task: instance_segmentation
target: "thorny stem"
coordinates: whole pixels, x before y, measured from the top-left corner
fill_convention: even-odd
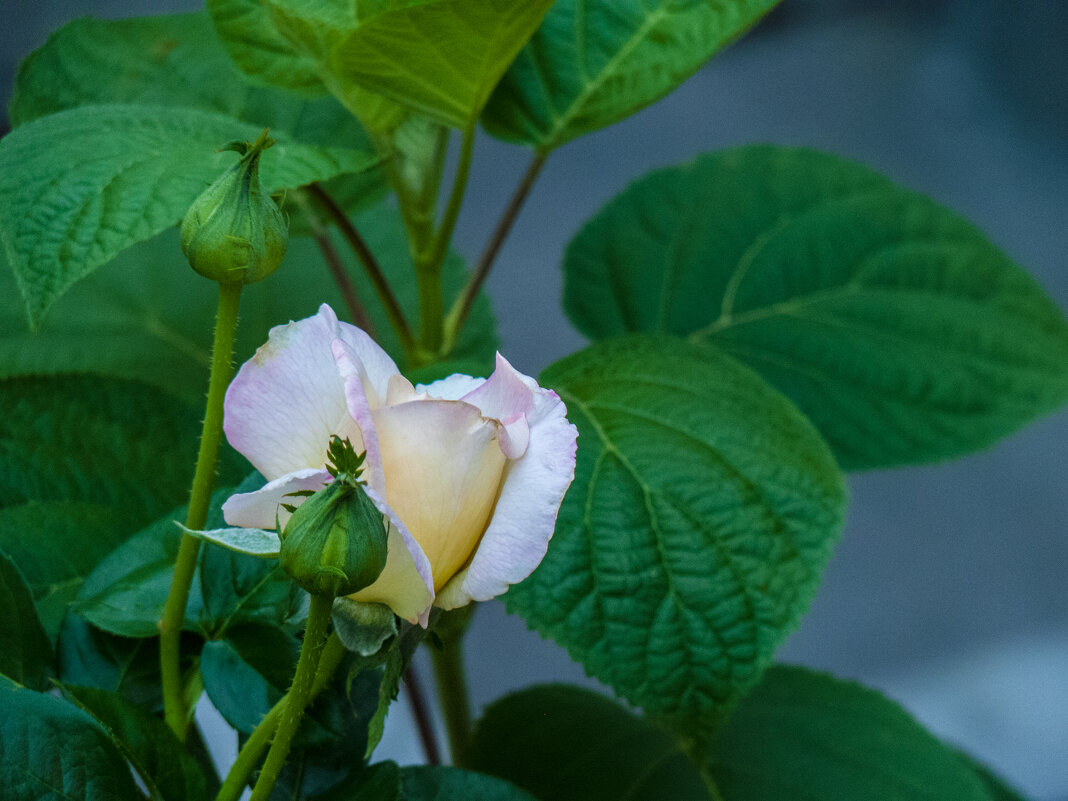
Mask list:
[[[314,183],[309,186],[309,190],[337,226],[363,266],[379,298],[407,356],[411,361],[415,354],[416,344],[409,325],[401,308],[377,261],[364,240],[343,210],[329,193],[318,184]]]
[[[232,371],[232,357],[242,283],[218,285],[220,290],[205,415],[185,527],[194,530],[204,529],[213,488],[222,433],[224,396]],[[200,542],[196,537],[184,533],[177,555],[170,590],[159,626],[161,678],[166,722],[181,742],[185,741],[191,716],[182,694],[180,664],[180,637],[191,585],[196,568]]]
[[[373,325],[366,309],[359,298],[358,292],[341,258],[332,242],[328,231],[312,206],[298,191],[294,196],[309,222],[313,237],[322,254],[334,281],[348,310],[353,323],[377,340]]]
[[[288,700],[281,712],[277,730],[265,761],[252,793],[251,801],[267,801],[287,759],[291,745],[311,696],[322,652],[326,643],[334,599],[328,595],[313,594],[302,647]]]
[[[441,765],[441,758],[436,736],[426,697],[413,665],[405,673],[404,680],[407,687],[410,704],[427,761],[431,765]]]
[[[490,273],[495,260],[549,154],[540,151],[534,156],[509,202],[476,266],[475,270],[464,289],[454,302],[445,321],[445,334],[442,353],[446,355],[450,352],[458,337],[482,286]]]
[[[236,801],[240,797],[252,774],[270,743],[278,726],[283,710],[289,701],[290,695],[286,693],[263,718],[243,745],[217,796],[215,801]],[[313,701],[326,687],[347,652],[336,632],[328,640],[320,656],[319,665],[309,699]]]

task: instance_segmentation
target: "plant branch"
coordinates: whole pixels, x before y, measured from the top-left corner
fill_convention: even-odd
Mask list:
[[[491,270],[496,258],[548,156],[548,152],[537,152],[533,158],[511,198],[478,262],[475,270],[464,289],[454,302],[445,321],[445,337],[443,351],[446,355],[453,347],[471,310],[480,290]]]
[[[463,663],[462,638],[458,636],[443,641],[441,649],[431,649],[439,703],[443,711],[453,765],[459,767],[467,766],[466,754],[471,726],[470,704]]]
[[[285,764],[293,740],[307,706],[310,702],[321,655],[326,643],[334,600],[332,596],[313,594],[300,656],[287,702],[281,711],[277,730],[265,761],[252,793],[251,801],[267,801]]]
[[[405,315],[376,259],[364,240],[344,211],[329,193],[317,183],[311,183],[307,189],[313,195],[336,225],[363,266],[379,298],[407,356],[411,358],[415,352],[415,342]]]
[[[442,765],[441,756],[426,697],[413,665],[405,673],[404,680],[407,687],[410,704],[428,764],[433,765]]]
[[[215,801],[238,801],[251,776],[271,741],[278,726],[283,710],[289,701],[290,696],[287,692],[262,719],[241,748],[217,796]],[[327,642],[320,656],[319,665],[309,699],[309,704],[326,688],[347,652],[338,635],[334,633]]]
[[[358,292],[339,254],[331,241],[329,232],[311,204],[300,191],[294,193],[295,200],[304,213],[310,225],[313,237],[322,254],[333,279],[339,290],[353,323],[369,334],[372,338],[377,340],[372,321],[359,298]]]
[[[419,288],[421,316],[421,341],[424,348],[431,353],[437,353],[441,346],[444,332],[442,285],[442,266],[461,208],[469,176],[475,137],[475,126],[473,122],[464,131],[459,160],[451,192],[439,227],[431,243],[429,252],[416,253],[416,269]]]
[[[185,526],[193,530],[203,530],[206,521],[213,488],[222,433],[224,396],[232,371],[232,356],[242,284],[219,284],[219,297],[205,415]],[[161,678],[166,722],[181,742],[185,741],[191,716],[182,694],[180,664],[180,640],[190,588],[196,569],[200,540],[184,533],[179,547],[170,589],[162,617],[159,623]]]

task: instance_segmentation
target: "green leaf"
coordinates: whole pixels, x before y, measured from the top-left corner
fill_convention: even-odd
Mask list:
[[[207,0],[207,9],[218,35],[233,61],[251,78],[260,83],[285,88],[310,96],[326,94],[327,90],[319,76],[319,60],[309,53],[303,53],[293,47],[279,31],[272,19],[269,5],[259,0]]]
[[[595,339],[636,331],[669,333],[715,344],[759,371],[815,422],[846,469],[862,469],[943,459],[981,448],[1068,400],[1068,327],[1061,312],[1029,275],[1016,266],[977,229],[953,213],[855,163],[811,150],[753,146],[714,154],[646,176],[605,207],[570,244],[565,261],[565,306],[572,321]]]
[[[21,573],[9,556],[0,549],[0,640],[4,645],[0,652],[0,673],[31,689],[44,689],[52,669],[54,657],[51,643],[40,622],[29,587]]]
[[[280,541],[277,532],[251,528],[227,528],[198,531],[189,529],[182,525],[178,525],[182,531],[204,541],[227,549],[234,552],[261,558],[278,557]]]
[[[87,371],[138,379],[162,386],[200,408],[206,390],[217,289],[213,283],[193,275],[179,248],[177,229],[136,245],[76,285],[58,301],[36,335],[26,329],[24,310],[12,275],[0,264],[0,350],[0,377],[20,374]],[[235,359],[239,363],[250,357],[265,340],[270,326],[314,315],[322,302],[327,302],[345,319],[345,306],[312,240],[291,238],[286,259],[269,281],[251,285],[243,291]],[[405,233],[396,211],[383,205],[356,215],[354,221],[375,254],[413,325],[418,318],[418,295]],[[497,344],[494,318],[487,297],[481,294],[458,344],[463,362],[461,371],[483,376],[491,368]],[[403,365],[403,352],[363,270],[350,258],[347,266],[383,347]],[[444,282],[448,298],[455,297],[466,283],[467,271],[462,259],[452,251],[444,264]],[[425,370],[416,379],[427,380]]]
[[[541,633],[556,640],[591,673],[646,712],[698,739],[709,731],[741,693],[754,684],[776,648],[805,611],[842,524],[845,502],[843,479],[822,439],[795,407],[748,369],[718,351],[667,338],[632,337],[599,343],[548,367],[539,382],[558,391],[580,433],[575,480],[562,503],[552,544],[539,569],[505,595],[506,605]]]
[[[0,233],[8,260],[14,270],[33,327],[38,326],[47,308],[73,284],[131,245],[176,224],[199,193],[234,161],[235,153],[214,151],[229,140],[255,139],[262,129],[226,115],[194,109],[100,104],[69,109],[21,126],[0,141]],[[271,192],[373,167],[378,159],[361,150],[299,144],[279,134],[279,144],[266,153],[261,161],[264,187]]]
[[[468,755],[472,768],[502,777],[542,799],[557,801],[709,801],[710,796],[703,779],[672,739],[661,730],[625,710],[619,704],[590,691],[562,685],[533,687],[510,695],[490,706],[476,729]]]
[[[206,691],[213,704],[232,727],[245,734],[250,734],[262,718],[282,696],[292,679],[300,644],[295,637],[277,628],[259,624],[247,624],[229,629],[226,640],[215,640],[205,643],[200,665]]]
[[[780,0],[562,0],[558,0],[494,92],[481,119],[487,130],[495,136],[532,145],[544,153],[576,137],[613,124],[666,95],[698,69],[710,57],[754,26]]]
[[[724,797],[736,801],[799,798],[828,801],[992,801],[979,778],[959,756],[926,731],[904,710],[871,689],[799,668],[775,667],[767,672],[763,681],[743,700],[717,738],[710,753],[709,767]]]
[[[332,617],[334,630],[347,649],[363,657],[370,657],[378,653],[385,642],[398,634],[397,619],[390,608],[382,604],[357,602],[347,597],[337,597],[334,602]]]
[[[87,714],[61,699],[17,687],[5,679],[0,678],[0,778],[4,801],[57,801],[74,799],[80,801],[142,801],[143,797],[136,788],[126,762],[105,733]]]
[[[405,801],[452,801],[457,798],[469,801],[536,801],[532,796],[501,779],[465,770],[441,766],[419,766],[401,768],[401,788]]]
[[[109,634],[92,626],[77,614],[70,612],[64,618],[57,645],[60,680],[64,683],[91,686],[118,693],[138,706],[155,710],[162,709],[162,695],[160,687],[160,664],[158,639],[135,639]],[[183,647],[183,671],[190,665],[191,649]]]
[[[65,684],[62,688],[65,694],[100,724],[134,767],[153,797],[165,801],[191,801],[213,797],[219,788],[217,782],[205,775],[197,761],[181,744],[162,720],[117,694],[94,688]]]
[[[383,3],[380,10],[357,21],[352,31],[335,42],[327,66],[340,81],[354,83],[416,110],[444,124],[463,129],[473,125],[501,76],[540,23],[553,0],[528,0],[519,4],[510,0],[409,0],[405,2]]]
[[[159,634],[159,625],[169,592],[182,533],[173,521],[186,515],[183,507],[132,536],[104,558],[84,581],[74,602],[73,609],[93,625],[110,633],[128,637],[152,637]],[[204,632],[203,620],[204,612],[199,582],[194,581],[186,610],[184,628],[200,633]]]
[[[992,801],[1025,801],[1024,797],[1015,788],[1011,787],[999,776],[995,774],[992,770],[969,755],[958,750],[957,754],[965,763],[971,767],[980,778]]]

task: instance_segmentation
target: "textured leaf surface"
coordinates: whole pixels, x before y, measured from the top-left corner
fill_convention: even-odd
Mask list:
[[[26,326],[25,311],[11,272],[0,263],[0,352],[0,377],[23,374],[87,371],[138,379],[162,386],[200,408],[206,387],[217,292],[215,285],[192,274],[179,248],[176,229],[132,247],[76,285],[58,301],[35,335]],[[243,293],[234,362],[244,362],[266,339],[269,327],[313,315],[325,301],[345,320],[345,306],[314,243],[307,239],[291,239],[285,261],[269,280],[248,286]],[[355,215],[355,223],[378,258],[412,324],[418,319],[418,295],[403,227],[395,210],[382,205]],[[483,376],[491,368],[497,344],[493,314],[486,295],[480,295],[459,344],[462,372]],[[352,258],[346,258],[347,268],[370,315],[381,345],[403,365],[401,348],[364,273]],[[445,292],[451,300],[466,283],[468,273],[461,257],[451,251],[444,265]],[[417,380],[441,377],[424,373]],[[340,238],[334,242],[344,254]]]
[[[181,526],[183,531],[201,539],[210,544],[225,548],[234,552],[252,556],[265,558],[278,556],[280,544],[280,538],[276,532],[250,528],[228,528],[199,531],[192,530]]]
[[[465,770],[441,766],[419,766],[402,768],[400,777],[403,798],[407,801],[451,801],[462,798],[468,801],[536,801],[529,794],[501,779]]]
[[[44,689],[54,661],[51,644],[42,626],[35,607],[32,595],[22,575],[10,557],[0,549],[0,643],[4,644],[0,651],[0,673],[25,686],[35,689]]]
[[[136,788],[127,764],[106,734],[89,716],[71,704],[58,698],[19,688],[0,677],[0,783],[5,801],[140,801],[144,798]]]
[[[775,667],[767,672],[763,681],[743,700],[712,746],[709,766],[724,797],[736,801],[766,801],[770,799],[802,799],[818,801],[992,801],[979,777],[958,755],[922,728],[908,713],[873,690],[799,668]]]
[[[351,81],[453,127],[465,128],[474,123],[502,75],[539,24],[553,0],[422,0],[418,2],[384,3],[380,12],[361,19],[352,31],[334,44],[328,66],[342,81]]]
[[[709,801],[710,795],[699,773],[667,734],[601,695],[574,687],[557,685],[533,687],[513,694],[491,705],[478,725],[469,755],[472,768],[502,777],[542,799],[557,801]]]
[[[254,139],[263,129],[224,114],[187,108],[162,108],[119,104],[78,107],[44,117],[20,127],[0,141],[0,234],[32,324],[38,325],[49,306],[74,283],[135,242],[146,239],[179,222],[192,200],[236,159],[236,154],[214,152],[231,139]],[[266,190],[275,191],[370,168],[378,160],[362,150],[304,145],[279,135],[279,144],[263,155],[261,175]]]
[[[131,763],[146,785],[157,792],[162,801],[192,801],[213,796],[218,789],[217,782],[210,783],[198,763],[182,745],[162,720],[117,694],[90,687],[63,685],[63,692],[100,724]]]
[[[565,307],[581,331],[596,339],[635,331],[668,333],[715,344],[750,365],[800,406],[829,440],[842,466],[858,469],[948,458],[986,445],[1068,400],[1068,324],[1039,286],[970,224],[924,197],[900,187],[861,165],[815,151],[754,146],[701,157],[689,164],[649,174],[610,203],[575,238],[566,255]]]
[[[558,391],[580,433],[575,481],[564,499],[549,552],[535,574],[505,595],[506,605],[539,631],[559,641],[589,671],[637,705],[695,736],[707,732],[734,699],[755,682],[777,646],[805,610],[842,523],[845,495],[842,478],[827,447],[795,407],[746,367],[715,351],[667,338],[632,337],[597,344],[547,368],[540,382]]]
[[[614,123],[668,94],[719,50],[739,37],[777,4],[778,0],[558,0],[494,92],[483,116],[483,124],[492,135],[529,144],[546,152],[576,137]]]

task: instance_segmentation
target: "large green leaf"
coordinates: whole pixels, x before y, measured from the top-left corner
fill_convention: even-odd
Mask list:
[[[369,3],[364,6],[378,6],[377,11],[358,20],[352,30],[334,43],[327,66],[340,81],[355,83],[453,127],[466,128],[474,124],[502,75],[541,22],[553,0],[407,0],[403,2]]]
[[[206,13],[197,13],[110,20],[83,18],[68,23],[20,65],[9,111],[14,126],[69,108],[106,103],[124,103],[191,108],[220,112],[306,144],[337,146],[369,151],[373,148],[366,134],[353,115],[332,97],[307,100],[290,93],[251,86],[246,76],[236,67],[216,35]],[[330,191],[350,212],[379,200],[386,188],[384,170],[374,169],[337,177],[329,182]],[[299,208],[289,205],[291,233],[307,233],[307,221]],[[272,66],[290,77],[296,74],[276,50],[266,58]],[[264,8],[253,1],[252,7],[261,14]]]
[[[482,121],[488,131],[497,137],[528,143],[544,153],[576,137],[617,122],[666,95],[701,66],[712,55],[742,35],[780,0],[558,0],[500,83],[487,105]]]
[[[739,706],[718,736],[710,752],[709,767],[724,797],[733,801],[760,801],[803,798],[818,801],[993,801],[978,775],[961,757],[924,730],[908,713],[873,690],[799,668],[775,667]]]
[[[52,672],[54,657],[52,647],[48,637],[43,629],[35,607],[33,598],[24,578],[9,556],[0,549],[0,641],[4,644],[0,652],[0,673],[23,685],[36,689],[45,689],[48,677]]]
[[[54,635],[82,582],[103,558],[136,531],[187,497],[200,429],[199,414],[158,389],[141,382],[86,376],[19,377],[0,380],[0,418],[5,422],[0,433],[0,547],[17,563],[36,599],[45,629]],[[222,476],[232,481],[238,459],[229,449],[223,453],[220,470]]]
[[[218,789],[218,782],[206,775],[197,761],[181,744],[163,720],[117,694],[95,688],[64,684],[63,690],[77,705],[98,721],[133,766],[152,794],[158,801],[195,801],[212,797]]]
[[[177,230],[135,245],[73,287],[57,304],[36,334],[26,329],[24,309],[12,275],[0,262],[0,358],[0,378],[17,374],[91,371],[147,381],[161,386],[200,406],[206,391],[217,287],[193,274],[179,248]],[[328,302],[344,320],[347,310],[312,240],[292,238],[285,261],[269,280],[248,286],[243,293],[235,356],[239,363],[252,356],[271,326],[314,315],[320,303]],[[404,230],[395,210],[383,205],[359,213],[353,220],[377,257],[401,304],[414,325],[418,317],[418,294]],[[495,323],[488,299],[481,294],[459,344],[462,370],[475,374],[491,368],[496,345]],[[403,365],[402,350],[363,270],[350,258],[347,267],[383,346]],[[454,297],[467,282],[465,262],[451,251],[443,267],[446,295]],[[420,379],[441,377],[423,370]]]
[[[63,620],[57,645],[59,677],[63,683],[90,686],[118,693],[139,706],[155,710],[162,708],[162,695],[160,683],[159,639],[119,637],[95,628],[74,612],[69,612]],[[183,648],[183,657],[190,656],[188,648]],[[190,665],[183,659],[183,671]]]
[[[539,569],[505,596],[506,604],[536,629],[560,642],[586,669],[647,712],[696,737],[706,734],[735,699],[756,681],[777,646],[806,609],[842,523],[845,500],[843,480],[826,445],[796,408],[747,368],[715,350],[664,337],[631,337],[596,344],[549,367],[540,379],[559,393],[580,433],[575,480],[563,502],[551,546]]]
[[[512,694],[490,706],[477,726],[468,757],[474,769],[502,777],[546,801],[710,801],[709,792],[699,772],[665,732],[626,711],[619,704],[590,691],[564,685],[537,686]]]
[[[215,151],[231,139],[255,139],[262,129],[224,114],[196,109],[106,104],[69,109],[25,124],[0,140],[0,233],[8,260],[13,268],[32,324],[38,326],[47,308],[73,284],[131,245],[176,224],[199,193],[234,161],[236,154]],[[279,143],[262,158],[262,183],[271,192],[370,168],[378,159],[361,150],[300,144],[279,133]]]
[[[975,227],[925,197],[902,188],[861,165],[812,150],[754,146],[714,154],[646,176],[606,206],[577,236],[566,253],[565,307],[581,331],[597,339],[634,331],[663,332],[717,345],[753,367],[790,398],[817,424],[845,468],[871,468],[951,457],[986,445],[1068,400],[1068,327],[1062,314],[1030,276],[1015,265]]]
[[[352,788],[342,788],[322,796],[318,801],[452,801],[457,798],[466,801],[536,801],[528,793],[501,779],[471,771],[441,766],[421,766],[400,768],[394,762],[382,762],[371,766],[358,780],[354,793]]]
[[[128,766],[107,735],[92,718],[71,704],[58,698],[19,688],[0,676],[0,780],[4,801],[143,801],[143,797],[136,788]]]

